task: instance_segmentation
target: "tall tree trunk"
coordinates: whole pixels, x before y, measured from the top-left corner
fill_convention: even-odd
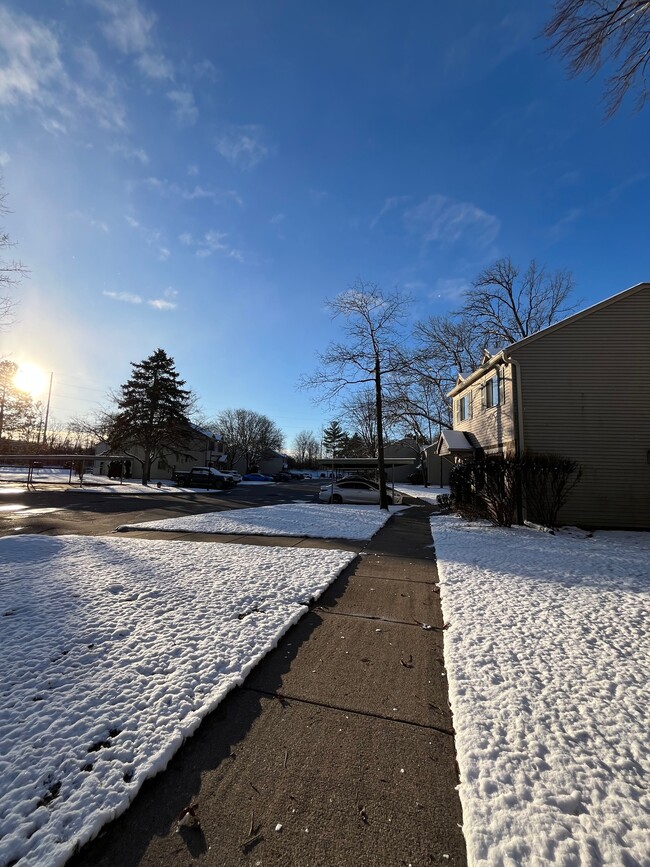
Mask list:
[[[375,386],[376,402],[377,424],[377,441],[380,502],[380,509],[388,509],[389,504],[387,491],[384,455],[383,428],[383,408],[381,384],[380,361],[378,354],[375,354]]]

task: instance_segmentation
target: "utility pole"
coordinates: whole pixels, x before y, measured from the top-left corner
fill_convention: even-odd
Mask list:
[[[53,372],[51,372],[48,392],[48,396],[46,408],[46,412],[43,430],[43,444],[46,445],[46,438],[51,396],[53,377]]]

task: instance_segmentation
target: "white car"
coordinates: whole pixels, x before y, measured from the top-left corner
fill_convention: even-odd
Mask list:
[[[223,470],[223,474],[228,476],[232,478],[234,482],[238,483],[242,481],[242,476],[239,472],[232,470]]]
[[[362,480],[344,480],[321,486],[319,494],[319,501],[327,503],[374,504],[379,504],[379,488],[372,483]],[[388,495],[388,504],[402,504],[402,494],[397,491],[393,492],[389,490]]]

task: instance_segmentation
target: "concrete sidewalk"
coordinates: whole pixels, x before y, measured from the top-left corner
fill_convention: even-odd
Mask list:
[[[337,867],[347,865],[462,865],[466,863],[452,726],[443,661],[442,621],[427,507],[416,507],[394,516],[310,610],[251,674],[243,686],[230,694],[175,756],[165,772],[145,784],[130,809],[68,863],[72,867],[129,867],[133,865],[272,865],[276,867]],[[177,827],[177,815],[190,804],[196,804],[200,827]],[[337,542],[335,547],[358,551],[360,546]],[[299,545],[320,547],[317,539]]]

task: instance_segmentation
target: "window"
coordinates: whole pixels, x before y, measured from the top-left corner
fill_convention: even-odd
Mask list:
[[[482,389],[482,402],[484,407],[489,408],[497,406],[505,402],[504,385],[504,379],[502,373],[497,373],[484,383]]]
[[[460,422],[471,418],[472,414],[472,405],[471,392],[467,392],[463,397],[459,398],[457,405],[457,418]]]
[[[498,376],[496,375],[484,383],[485,401],[485,406],[489,408],[499,405],[499,389]]]

